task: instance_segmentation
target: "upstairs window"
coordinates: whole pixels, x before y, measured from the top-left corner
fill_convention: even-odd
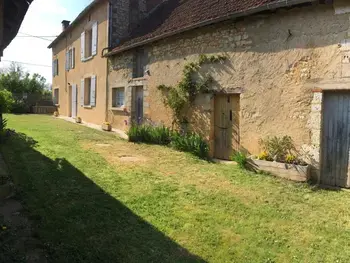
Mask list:
[[[124,106],[125,102],[124,101],[124,88],[113,88],[112,91],[112,107],[115,108],[119,108],[123,106]]]
[[[53,77],[58,76],[59,72],[58,65],[58,59],[54,59],[53,61],[52,68],[53,73]]]
[[[133,78],[139,78],[144,77],[145,72],[148,61],[148,56],[147,52],[143,49],[137,49],[135,53],[134,54],[134,63],[133,72]]]
[[[66,53],[66,70],[69,71],[70,69],[74,69],[75,65],[75,47],[74,49],[73,47],[69,49]]]
[[[98,32],[98,23],[96,22],[94,23],[93,23],[91,27],[87,28],[81,35],[81,61],[84,61],[89,59],[96,55],[97,55]]]

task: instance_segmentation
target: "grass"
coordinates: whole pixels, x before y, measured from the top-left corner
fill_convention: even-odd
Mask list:
[[[7,115],[9,127],[26,135],[13,137],[1,148],[15,183],[20,190],[19,196],[23,201],[30,217],[35,223],[37,234],[44,243],[49,255],[49,262],[256,262],[348,262],[349,257],[350,229],[350,192],[318,190],[307,185],[294,183],[264,175],[257,175],[241,170],[237,167],[206,162],[189,155],[160,146],[133,144],[117,138],[114,134],[100,132],[50,117],[34,115]],[[32,137],[37,143],[28,139]]]

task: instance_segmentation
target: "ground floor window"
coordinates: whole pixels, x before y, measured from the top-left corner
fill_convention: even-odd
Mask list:
[[[84,106],[90,106],[91,98],[91,78],[85,78],[84,85]]]
[[[112,107],[117,108],[124,106],[125,104],[124,100],[125,96],[125,89],[122,87],[118,87],[120,88],[113,88],[112,91]]]
[[[90,76],[92,77],[87,77],[81,80],[81,90],[80,92],[81,106],[89,107],[91,106],[92,107],[96,106],[96,76]]]

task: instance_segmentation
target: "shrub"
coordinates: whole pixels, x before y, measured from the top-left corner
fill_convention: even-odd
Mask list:
[[[189,152],[199,157],[204,159],[208,158],[209,147],[205,140],[201,138],[198,134],[193,133],[181,134],[178,132],[172,132],[169,128],[162,126],[140,125],[132,125],[128,133],[130,143],[131,142],[139,142],[153,144],[164,145],[168,145],[175,149],[180,151]]]
[[[278,161],[284,162],[285,161],[288,154],[292,154],[295,149],[294,143],[291,137],[290,136],[286,136],[280,137],[275,136],[273,137],[269,137],[263,140],[260,140],[260,144],[264,150],[265,151],[266,151],[273,160]]]
[[[174,133],[172,137],[171,143],[171,147],[175,149],[180,151],[189,152],[199,157],[204,159],[208,158],[209,152],[209,147],[207,143],[202,137],[197,134],[193,133],[188,133],[184,135],[183,135],[179,133]]]
[[[247,164],[248,160],[248,159],[245,153],[241,152],[236,152],[232,157],[231,155],[231,160],[236,162],[238,164],[239,168],[244,169],[246,169]]]
[[[128,133],[130,143],[131,142],[142,142],[146,143],[163,145],[167,145],[170,143],[171,139],[171,130],[163,126],[155,127],[157,126],[143,125],[132,125]]]

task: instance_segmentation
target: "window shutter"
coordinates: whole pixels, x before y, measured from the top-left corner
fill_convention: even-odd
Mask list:
[[[65,66],[66,71],[69,71],[69,51],[66,51],[66,55]]]
[[[75,48],[72,48],[71,51],[71,68],[74,69],[75,67]]]
[[[60,75],[59,74],[59,68],[58,59],[56,59],[56,76]]]
[[[82,62],[85,58],[85,33],[84,31],[81,35],[81,60]]]
[[[84,106],[84,97],[85,87],[85,83],[84,79],[81,79],[81,83],[80,96],[80,102],[81,106]]]
[[[92,76],[91,78],[91,82],[90,97],[91,95],[90,100],[90,105],[92,106],[96,106],[96,76]]]
[[[99,23],[95,22],[92,27],[92,54],[93,56],[97,54],[97,50],[98,34],[98,24]]]
[[[56,69],[56,60],[53,60],[52,65],[52,71],[53,77],[55,77]]]

